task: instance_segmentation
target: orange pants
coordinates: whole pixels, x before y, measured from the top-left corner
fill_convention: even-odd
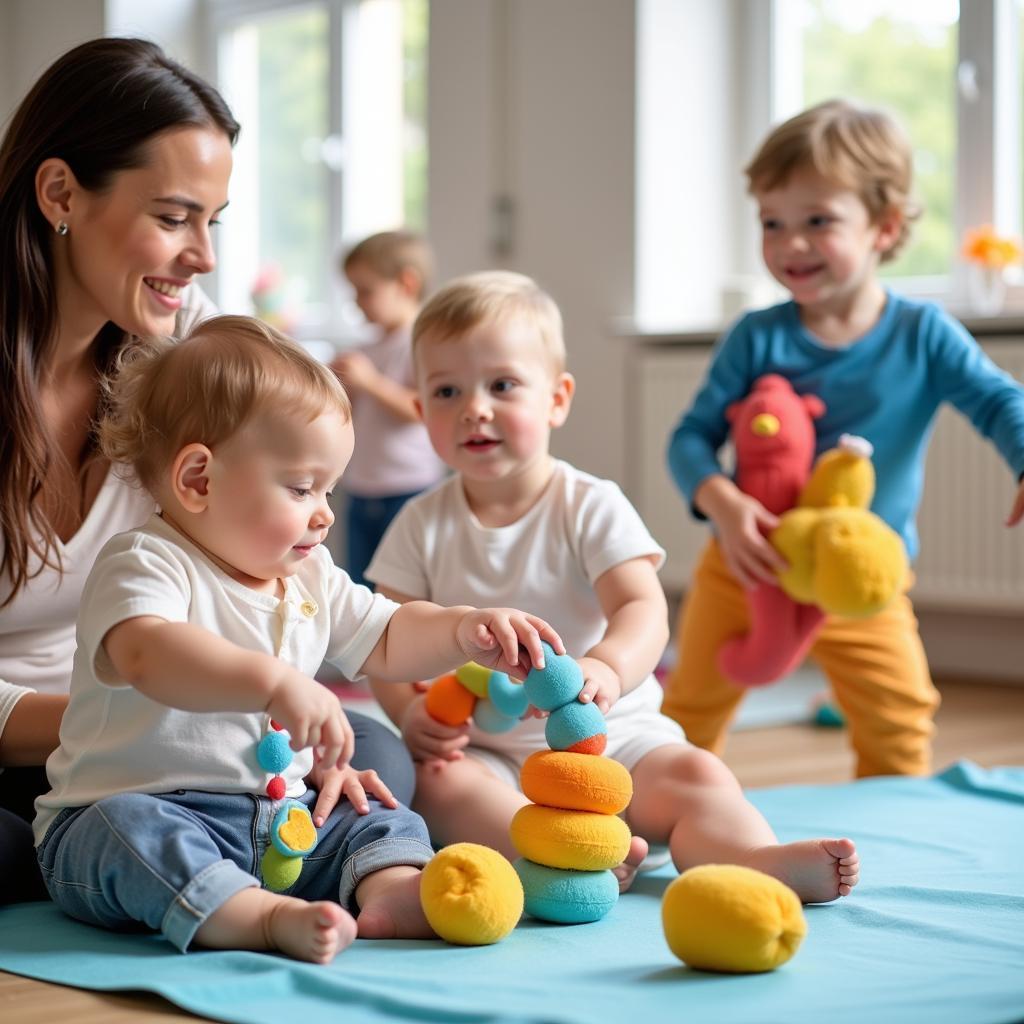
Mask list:
[[[930,773],[934,714],[941,700],[932,682],[911,602],[904,592],[885,610],[866,620],[827,618],[810,652],[829,679],[836,701],[847,719],[851,743],[857,757],[856,773],[859,777],[888,774],[921,775]],[[746,594],[728,569],[714,539],[705,551],[696,571],[694,582],[681,611],[678,632],[678,661],[667,680],[662,712],[680,723],[693,743],[721,755],[730,721],[746,691],[718,672],[716,656],[725,639],[749,628]]]

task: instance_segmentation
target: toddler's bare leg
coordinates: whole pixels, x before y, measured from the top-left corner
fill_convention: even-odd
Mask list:
[[[457,761],[417,765],[417,782],[414,809],[424,817],[435,845],[442,846],[457,842],[479,843],[497,850],[511,860],[518,857],[509,835],[510,824],[516,812],[529,801],[519,790],[496,776],[484,765],[468,757]]]
[[[250,887],[234,894],[200,926],[195,937],[196,943],[210,948],[260,950],[277,950],[293,958],[318,963],[328,963],[356,938],[356,921],[339,905],[329,902],[311,902]]]
[[[852,840],[824,838],[781,844],[763,816],[745,797],[735,777],[715,755],[692,746],[665,745],[645,756],[633,769],[634,797],[626,817],[636,832],[655,841],[668,842],[678,871],[704,863],[732,863],[750,866],[780,879],[793,888],[804,902],[826,902],[848,894],[859,879],[859,860]]]
[[[417,766],[417,786],[414,807],[425,819],[434,841],[440,845],[456,842],[474,842],[496,849],[513,862],[519,855],[510,838],[510,824],[516,812],[529,801],[522,792],[496,777],[486,766],[468,757],[459,761]],[[615,871],[621,891],[628,889],[648,850],[647,841],[634,835],[625,860]]]

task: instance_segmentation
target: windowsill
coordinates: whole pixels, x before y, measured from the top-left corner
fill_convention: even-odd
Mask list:
[[[701,347],[714,344],[728,327],[730,322],[700,324],[672,329],[644,329],[624,317],[613,325],[613,336],[623,340],[649,346],[672,345]],[[1001,336],[1024,336],[1024,312],[1014,312],[992,317],[981,317],[969,312],[950,309],[949,313],[963,324],[971,335],[988,337]]]

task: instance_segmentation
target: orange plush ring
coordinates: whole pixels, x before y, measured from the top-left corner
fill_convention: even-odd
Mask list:
[[[521,770],[520,780],[523,793],[534,803],[554,808],[592,812],[607,815],[617,815],[629,805],[633,789],[631,776],[624,766],[613,759],[563,751],[538,751],[528,757]]]

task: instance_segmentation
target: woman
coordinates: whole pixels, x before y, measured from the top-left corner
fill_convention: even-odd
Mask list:
[[[129,335],[181,334],[214,309],[192,282],[215,266],[210,231],[226,202],[232,147],[240,128],[216,89],[166,57],[152,42],[102,38],[82,44],[61,57],[43,74],[14,115],[0,149],[0,463],[0,765],[9,766],[0,776],[0,902],[43,897],[28,824],[35,796],[48,788],[42,764],[56,745],[75,651],[75,618],[84,580],[98,551],[110,536],[144,522],[152,510],[150,498],[127,485],[97,454],[93,432],[104,375]],[[350,715],[358,742],[358,767],[377,767],[402,802],[412,800],[412,766],[399,740],[375,722]]]

